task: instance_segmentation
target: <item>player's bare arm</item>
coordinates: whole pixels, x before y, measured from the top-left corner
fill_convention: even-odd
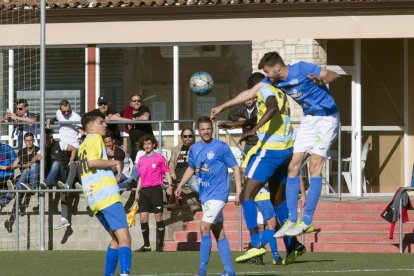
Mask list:
[[[235,195],[235,201],[234,201],[236,205],[239,205],[240,203],[241,185],[241,171],[239,166],[235,166],[233,167],[232,167],[235,183],[236,192]]]
[[[218,125],[219,128],[224,129],[231,129],[241,127],[244,125],[245,121],[245,120],[241,121],[235,121],[237,122],[230,121],[220,122]]]
[[[260,88],[267,85],[267,84],[263,83],[259,83],[250,89],[246,90],[245,90],[237,95],[237,96],[226,102],[216,107],[212,108],[210,116],[211,119],[215,119],[216,115],[220,113],[224,108],[230,107],[235,105],[240,104],[252,98],[256,97]]]
[[[182,188],[190,179],[193,175],[195,171],[193,168],[189,167],[188,167],[185,172],[180,182],[177,187],[175,192],[175,196],[180,197],[180,196],[182,192]]]
[[[239,143],[243,141],[249,137],[255,135],[258,129],[260,129],[264,124],[270,120],[279,109],[276,101],[276,97],[272,96],[268,96],[270,97],[267,97],[265,105],[266,105],[266,111],[262,117],[258,122],[255,127],[248,131],[242,134],[241,139],[240,137]]]
[[[141,189],[141,178],[138,179],[137,187],[135,195],[135,200],[138,201],[139,199],[139,193]]]
[[[339,78],[340,76],[339,74],[330,70],[324,69],[322,69],[320,75],[309,74],[308,77],[310,79],[315,83],[320,86],[321,85],[327,84]]]
[[[173,190],[172,187],[172,178],[170,173],[168,172],[169,173],[165,173],[165,175],[167,179],[168,185],[169,185],[167,189],[166,190],[166,191],[168,195],[172,195]]]

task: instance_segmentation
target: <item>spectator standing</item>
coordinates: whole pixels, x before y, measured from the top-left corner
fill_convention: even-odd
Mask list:
[[[242,128],[242,132],[245,133],[249,131],[256,125],[257,121],[257,113],[256,98],[251,98],[240,105],[228,115],[228,119],[233,122],[237,122],[241,123]],[[243,150],[245,154],[257,143],[258,139],[257,135],[253,135],[248,137],[245,141],[245,145]]]
[[[39,145],[36,135],[40,133],[40,127],[35,123],[39,123],[39,115],[29,112],[28,103],[26,99],[18,99],[16,102],[16,113],[10,112],[6,112],[6,116],[8,120],[12,120],[14,122],[21,122],[32,123],[28,124],[14,125],[12,136],[13,139],[17,135],[17,148],[21,149],[26,145],[23,142],[25,134],[30,132],[36,138],[34,144]]]
[[[60,141],[68,145],[72,145],[76,150],[79,146],[79,133],[81,134],[84,132],[79,128],[81,127],[80,123],[75,124],[61,124],[59,128],[59,133]],[[81,122],[81,116],[71,109],[71,105],[68,100],[65,99],[60,102],[59,107],[54,118],[52,119],[48,119],[47,122],[49,124],[54,124],[55,122]]]
[[[130,106],[132,106],[132,115],[128,112],[128,107],[124,112],[124,118],[130,118],[136,121],[142,121],[151,120],[151,116],[149,108],[146,106],[142,105],[142,97],[139,95],[132,95]],[[134,150],[138,141],[139,141],[142,136],[147,135],[153,135],[152,126],[148,122],[144,124],[132,124],[128,125],[130,141],[131,150]]]

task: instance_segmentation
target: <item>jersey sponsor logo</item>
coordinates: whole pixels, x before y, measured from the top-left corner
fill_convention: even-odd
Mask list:
[[[295,89],[293,90],[291,90],[293,91],[289,93],[289,97],[290,96],[294,99],[298,98],[302,96],[303,96],[303,92],[299,91]]]
[[[208,173],[212,171],[210,170],[212,169],[208,168],[208,165],[204,163],[202,163],[200,167],[200,168],[197,169],[197,172],[204,173]]]
[[[153,170],[154,169],[156,168],[156,164],[154,162],[152,165]]]

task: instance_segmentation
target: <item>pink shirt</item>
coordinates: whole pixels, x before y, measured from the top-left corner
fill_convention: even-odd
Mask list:
[[[158,153],[154,153],[153,155],[149,156],[145,154],[140,157],[138,161],[138,175],[141,180],[141,186],[142,188],[162,185],[163,179],[164,174],[169,172],[169,168],[168,168],[166,160],[164,156]]]

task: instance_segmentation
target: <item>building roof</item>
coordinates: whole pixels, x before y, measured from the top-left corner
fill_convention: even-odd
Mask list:
[[[340,3],[356,4],[371,3],[377,3],[379,4],[387,2],[391,3],[414,2],[411,0],[46,0],[46,5],[48,9],[75,8],[91,8],[114,7],[146,7],[169,6],[205,6],[218,5],[222,6],[226,5],[231,6],[237,5],[264,4],[286,5],[299,4],[319,4],[323,3],[327,4]],[[40,0],[0,0],[0,9],[4,10],[17,9],[39,8]]]
[[[82,22],[138,21],[163,20],[180,20],[203,19],[232,18],[260,18],[293,17],[353,16],[366,15],[414,15],[414,0],[46,0],[46,19],[47,23]],[[20,12],[30,13],[39,9],[40,0],[0,0],[0,10],[2,14],[0,24],[19,24],[15,18],[21,17]]]

